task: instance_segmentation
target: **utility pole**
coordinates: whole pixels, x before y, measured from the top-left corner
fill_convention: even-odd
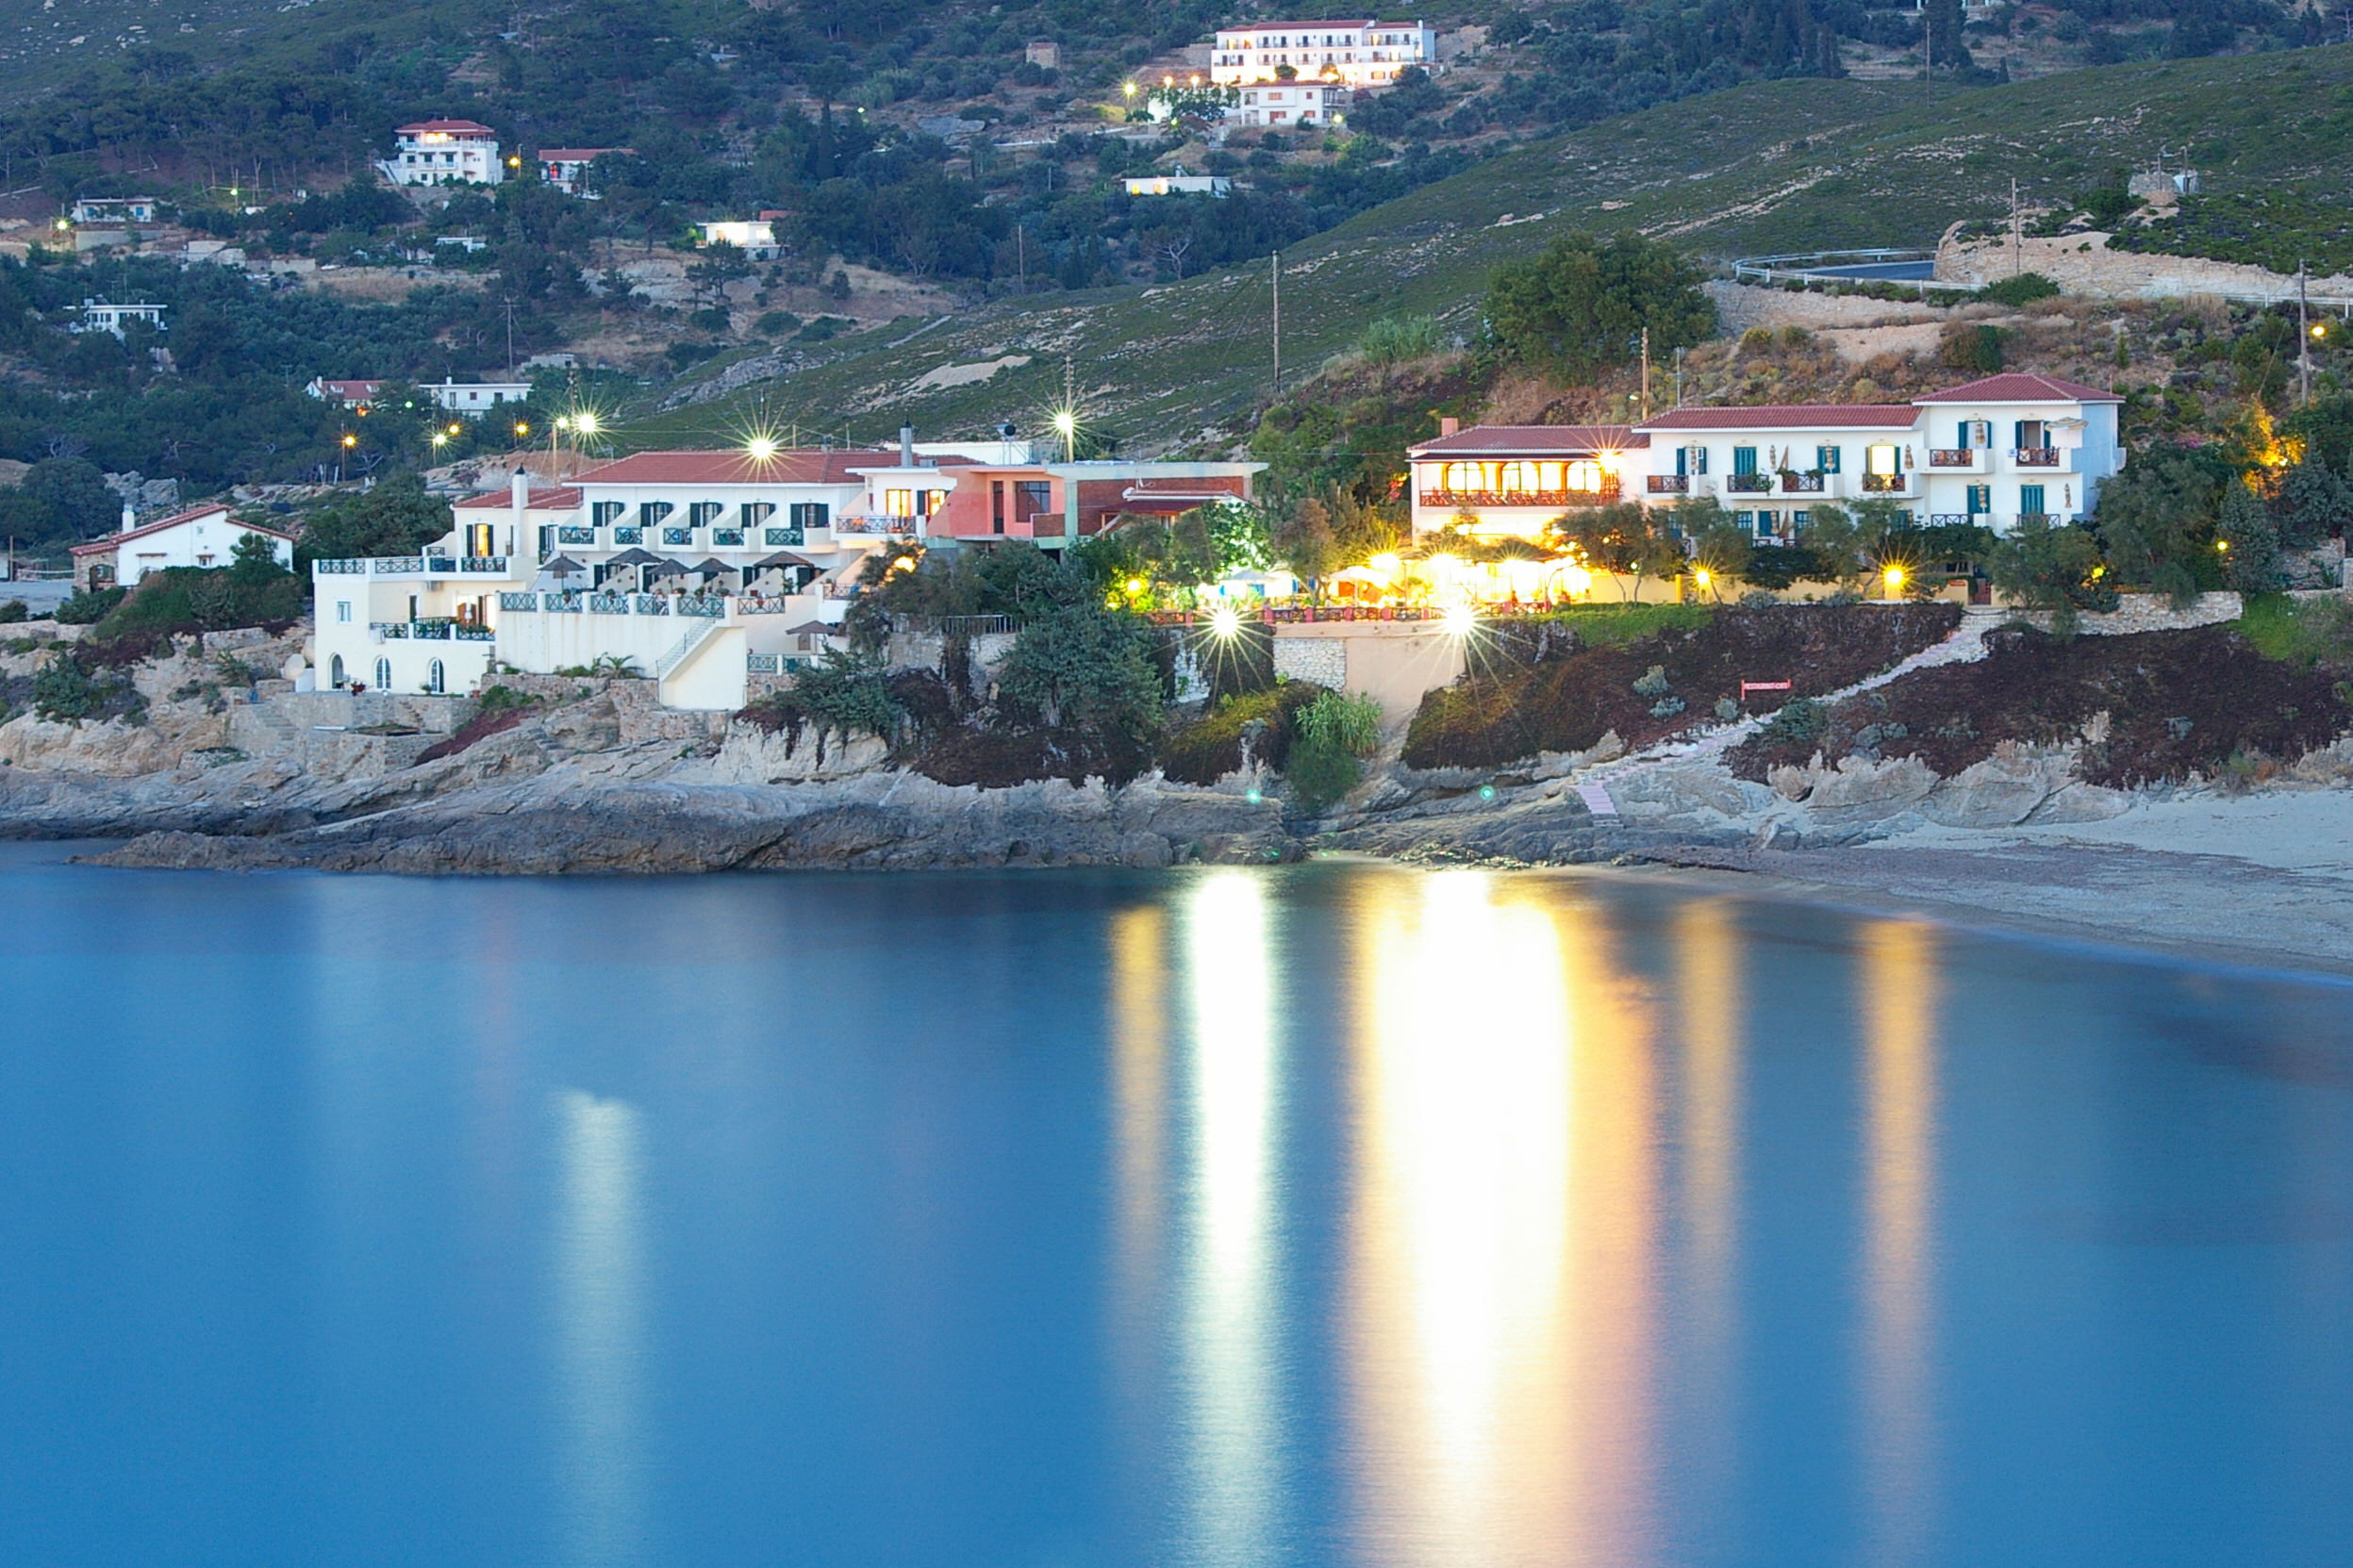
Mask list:
[[[2311,400],[2312,368],[2310,353],[2311,330],[2308,312],[2306,262],[2300,258],[2297,276],[2298,331],[2299,351],[2298,361],[2299,388],[2299,404],[2309,406]]]
[[[1271,256],[1272,304],[1272,379],[1274,395],[1279,397],[1281,379],[1281,355],[1280,254],[1278,250]]]
[[[1642,417],[1647,421],[1650,413],[1650,378],[1649,328],[1646,325],[1641,329],[1640,341],[1641,364],[1641,390],[1640,394]]]
[[[1675,406],[1679,408],[1682,406],[1684,399],[1683,364],[1684,349],[1679,346],[1674,352],[1673,368],[1675,393]]]
[[[2019,213],[2017,181],[2013,174],[2011,181],[2011,224],[2013,231],[2013,276],[2019,275],[2022,269],[2022,230]]]

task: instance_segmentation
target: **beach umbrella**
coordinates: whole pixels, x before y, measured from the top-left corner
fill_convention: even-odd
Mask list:
[[[610,558],[605,564],[609,568],[621,568],[649,566],[659,564],[662,558],[641,548],[633,548]]]
[[[814,570],[822,569],[814,562],[805,557],[787,552],[780,551],[754,564],[750,570],[757,571],[787,568],[804,568]]]
[[[690,574],[692,569],[682,563],[674,560],[658,560],[646,570],[646,580],[652,581]]]

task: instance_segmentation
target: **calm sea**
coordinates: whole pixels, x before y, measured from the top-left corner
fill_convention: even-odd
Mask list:
[[[0,1561],[43,1565],[1339,1565],[1377,1568],[2343,1564],[2353,1543],[2353,992],[1707,893],[1559,876],[1347,866],[1126,873],[498,882],[108,872],[25,846],[0,848]]]

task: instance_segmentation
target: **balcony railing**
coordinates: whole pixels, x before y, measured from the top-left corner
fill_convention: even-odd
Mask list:
[[[1419,493],[1419,504],[1431,508],[1467,508],[1499,507],[1558,508],[1596,505],[1617,500],[1621,491],[1618,480],[1605,477],[1599,488],[1588,490],[1498,491],[1464,491],[1443,490]]]
[[[1725,477],[1725,489],[1731,493],[1769,493],[1773,487],[1774,479],[1770,473],[1741,473],[1735,472]]]
[[[1647,489],[1649,494],[1687,494],[1690,489],[1690,476],[1683,474],[1653,474],[1647,477]]]
[[[316,573],[325,575],[342,574],[364,575],[368,569],[368,562],[361,559],[322,559],[313,562]]]
[[[745,543],[745,532],[737,528],[714,528],[711,533],[710,541],[714,548],[742,548]]]
[[[458,622],[454,625],[453,632],[456,640],[474,642],[493,642],[497,639],[494,630],[489,626],[469,622]]]
[[[726,601],[722,596],[687,596],[676,601],[676,612],[679,616],[709,619],[717,619],[725,616]]]
[[[898,536],[914,535],[922,520],[912,517],[867,516],[842,516],[834,520],[833,530],[837,536]]]
[[[1935,469],[1973,469],[1976,465],[1976,449],[1931,449],[1929,454],[1929,467]]]
[[[2012,455],[2015,465],[2022,468],[2058,468],[2060,460],[2059,451],[2050,447],[2014,449]]]
[[[692,530],[688,527],[674,527],[665,526],[660,531],[661,543],[666,547],[690,547],[692,543]]]
[[[574,525],[558,525],[556,532],[556,541],[562,545],[593,546],[596,541],[596,530],[592,527]]]
[[[643,543],[643,528],[639,525],[618,525],[612,530],[616,546],[638,546]]]
[[[660,595],[641,593],[635,596],[631,607],[634,613],[640,615],[663,615],[669,613],[669,601]]]
[[[1909,476],[1902,473],[1865,473],[1862,479],[1862,488],[1866,492],[1886,493],[1900,492],[1908,487]]]
[[[515,592],[509,591],[499,594],[499,605],[502,611],[536,611],[539,606],[539,595],[535,592]]]
[[[629,609],[628,595],[616,593],[591,593],[587,600],[587,610],[592,614],[627,614]]]
[[[1783,493],[1801,493],[1810,494],[1822,493],[1826,487],[1825,476],[1819,473],[1796,472],[1784,470],[1779,476],[1781,488]]]
[[[778,527],[772,526],[763,529],[763,541],[765,546],[771,548],[802,546],[805,543],[804,531],[800,527]]]

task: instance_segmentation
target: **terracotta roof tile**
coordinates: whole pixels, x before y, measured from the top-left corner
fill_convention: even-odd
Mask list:
[[[1911,404],[1816,404],[1688,407],[1675,409],[1646,421],[1642,428],[1653,432],[1762,429],[1906,429],[1915,424],[1918,416]]]
[[[2120,394],[2050,376],[2025,372],[2005,372],[1914,399],[1920,404],[1983,403],[2032,403],[2075,402],[2110,404],[2123,402]]]
[[[781,452],[766,461],[755,460],[741,450],[710,451],[650,451],[631,454],[576,475],[579,485],[767,485],[799,484],[847,485],[860,482],[856,470],[896,464],[896,451],[801,449]]]
[[[113,551],[122,543],[150,536],[169,528],[217,515],[226,517],[231,511],[226,505],[215,503],[189,508],[125,531],[121,531],[72,548],[70,553],[78,555],[102,553]],[[239,522],[235,525],[243,531],[257,533],[292,543],[293,535],[257,524]]]
[[[528,505],[537,510],[576,509],[582,503],[582,491],[575,485],[552,487],[535,487],[529,491]],[[511,507],[511,491],[498,490],[472,496],[454,503],[454,509],[489,509],[505,510]]]
[[[1649,438],[1627,425],[1481,425],[1412,447],[1409,456],[1496,455],[1558,457],[1648,447]]]

